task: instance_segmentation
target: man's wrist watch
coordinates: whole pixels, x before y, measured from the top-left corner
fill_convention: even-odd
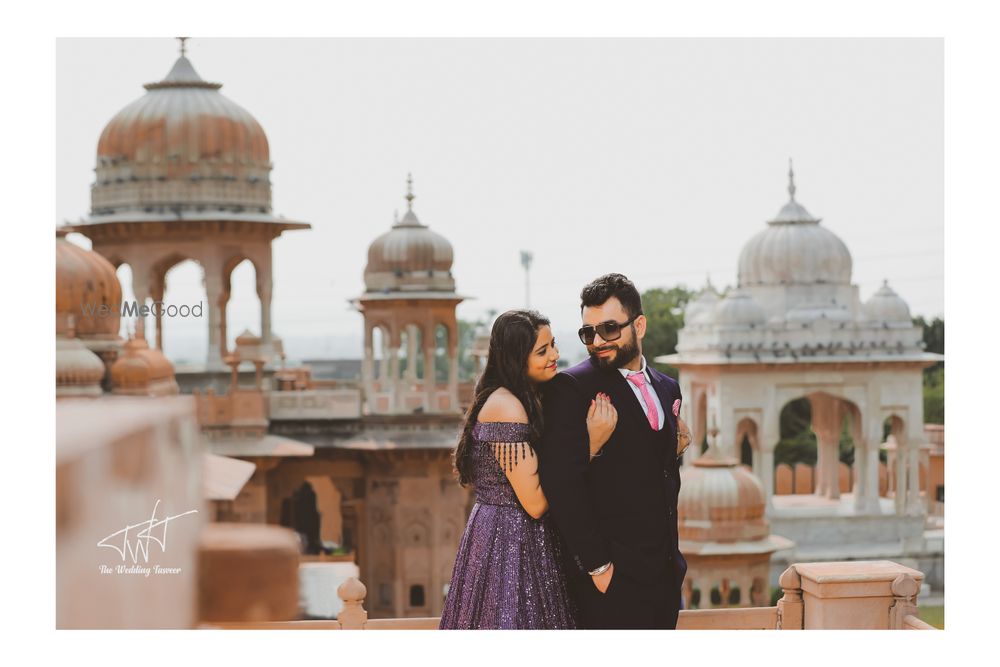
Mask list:
[[[594,570],[587,572],[591,576],[598,576],[602,574],[607,571],[613,563],[609,562],[599,567]]]

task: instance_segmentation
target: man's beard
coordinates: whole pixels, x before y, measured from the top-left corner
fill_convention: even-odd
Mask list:
[[[612,358],[604,358],[597,356],[597,352],[603,348],[595,348],[590,354],[591,358],[603,369],[616,369],[621,368],[630,363],[639,356],[639,349],[638,344],[634,336],[631,342],[616,348],[616,355]]]

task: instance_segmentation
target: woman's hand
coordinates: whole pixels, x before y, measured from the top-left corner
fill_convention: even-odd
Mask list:
[[[590,443],[590,453],[591,459],[598,455],[601,449],[611,436],[616,426],[618,417],[617,412],[607,395],[599,393],[591,403],[586,419]]]
[[[678,437],[677,448],[677,456],[681,456],[691,442],[691,433],[687,426],[679,416],[676,417],[677,423],[677,433]]]

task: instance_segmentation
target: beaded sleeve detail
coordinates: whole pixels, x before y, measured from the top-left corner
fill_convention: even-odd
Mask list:
[[[477,422],[473,428],[473,435],[475,439],[490,446],[502,470],[506,472],[512,470],[521,459],[535,456],[528,442],[531,435],[531,428],[529,424],[514,422]]]

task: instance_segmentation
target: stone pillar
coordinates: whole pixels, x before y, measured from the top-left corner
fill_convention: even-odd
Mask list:
[[[370,414],[373,410],[374,404],[374,367],[373,344],[373,329],[366,321],[364,324],[364,356],[362,362],[362,385],[364,393],[364,399],[368,404],[368,410]]]
[[[271,318],[271,307],[272,291],[269,279],[262,284],[258,279],[257,292],[260,304],[261,314],[261,337],[262,345],[267,349],[270,345],[272,341]]]
[[[398,411],[402,403],[400,395],[401,391],[401,383],[399,379],[399,350],[398,333],[392,332],[393,339],[390,344],[388,352],[388,375],[385,390],[391,392],[390,397],[390,412],[394,412]]]
[[[773,501],[774,489],[774,454],[773,445],[764,444],[759,453],[761,473],[759,477],[765,490],[765,497],[766,501],[765,510],[765,514],[772,514],[774,509]]]
[[[453,413],[459,411],[458,386],[458,352],[457,341],[452,340],[456,337],[449,331],[449,373],[448,388],[450,409]]]
[[[142,319],[141,309],[150,297],[152,292],[150,282],[150,271],[146,266],[139,264],[134,264],[132,277],[133,291],[137,305],[140,310],[137,315],[137,319]],[[157,331],[157,339],[160,340],[160,328],[158,322]]]
[[[918,515],[924,512],[920,498],[919,475],[920,453],[920,443],[914,439],[908,439],[901,446],[906,452],[906,463],[907,481],[905,489],[906,497],[906,515]]]
[[[906,515],[906,490],[907,486],[906,482],[907,470],[906,464],[907,456],[907,452],[896,437],[890,434],[891,443],[894,447],[889,450],[888,462],[890,463],[894,481],[894,503],[895,513],[900,516]]]
[[[431,342],[428,346],[428,337],[425,336],[423,352],[425,361],[424,368],[424,384],[426,408],[427,412],[438,412],[437,402],[435,398],[436,388],[436,368],[435,357],[436,350],[433,336],[429,337]]]
[[[711,600],[711,591],[712,587],[710,578],[702,576],[693,579],[693,583],[694,587],[699,589],[700,592],[699,609],[709,609],[713,607],[713,604]]]
[[[225,306],[227,299],[223,288],[221,276],[211,265],[204,266],[203,282],[207,296],[207,301],[209,336],[207,366],[209,370],[216,370],[222,368],[222,346],[226,344],[222,337]]]
[[[386,382],[389,376],[389,339],[388,334],[383,328],[380,342],[381,362],[379,365],[378,375],[379,381]]]
[[[273,288],[273,282],[271,262],[272,250],[270,242],[264,242],[258,252],[251,261],[253,261],[256,278],[256,287],[261,309],[261,341],[265,349],[269,349],[273,337],[271,317],[271,304]]]
[[[774,471],[775,473],[774,451],[780,439],[780,429],[779,412],[773,408],[766,408],[761,416],[760,431],[758,435],[761,463],[761,474],[760,479],[765,492],[766,505],[765,512],[767,516],[773,516],[774,508],[773,500],[775,484]]]
[[[417,327],[414,325],[406,325],[407,348],[406,353],[407,365],[405,371],[405,379],[410,382],[415,382],[417,378]]]
[[[162,330],[162,312],[161,308],[157,308],[155,312],[155,349],[162,351],[163,347]],[[164,298],[165,288],[162,276],[152,285],[151,294],[153,301],[162,304]]]
[[[859,514],[881,514],[878,496],[878,447],[871,445],[872,440],[864,439],[855,443],[855,465],[857,469],[857,476],[853,487],[854,497],[854,511]]]
[[[812,426],[817,438],[818,459],[815,473],[816,487],[814,491],[815,495],[832,499],[840,498],[838,473],[839,457],[839,441],[844,415],[841,400],[821,393],[809,396],[812,414]]]

